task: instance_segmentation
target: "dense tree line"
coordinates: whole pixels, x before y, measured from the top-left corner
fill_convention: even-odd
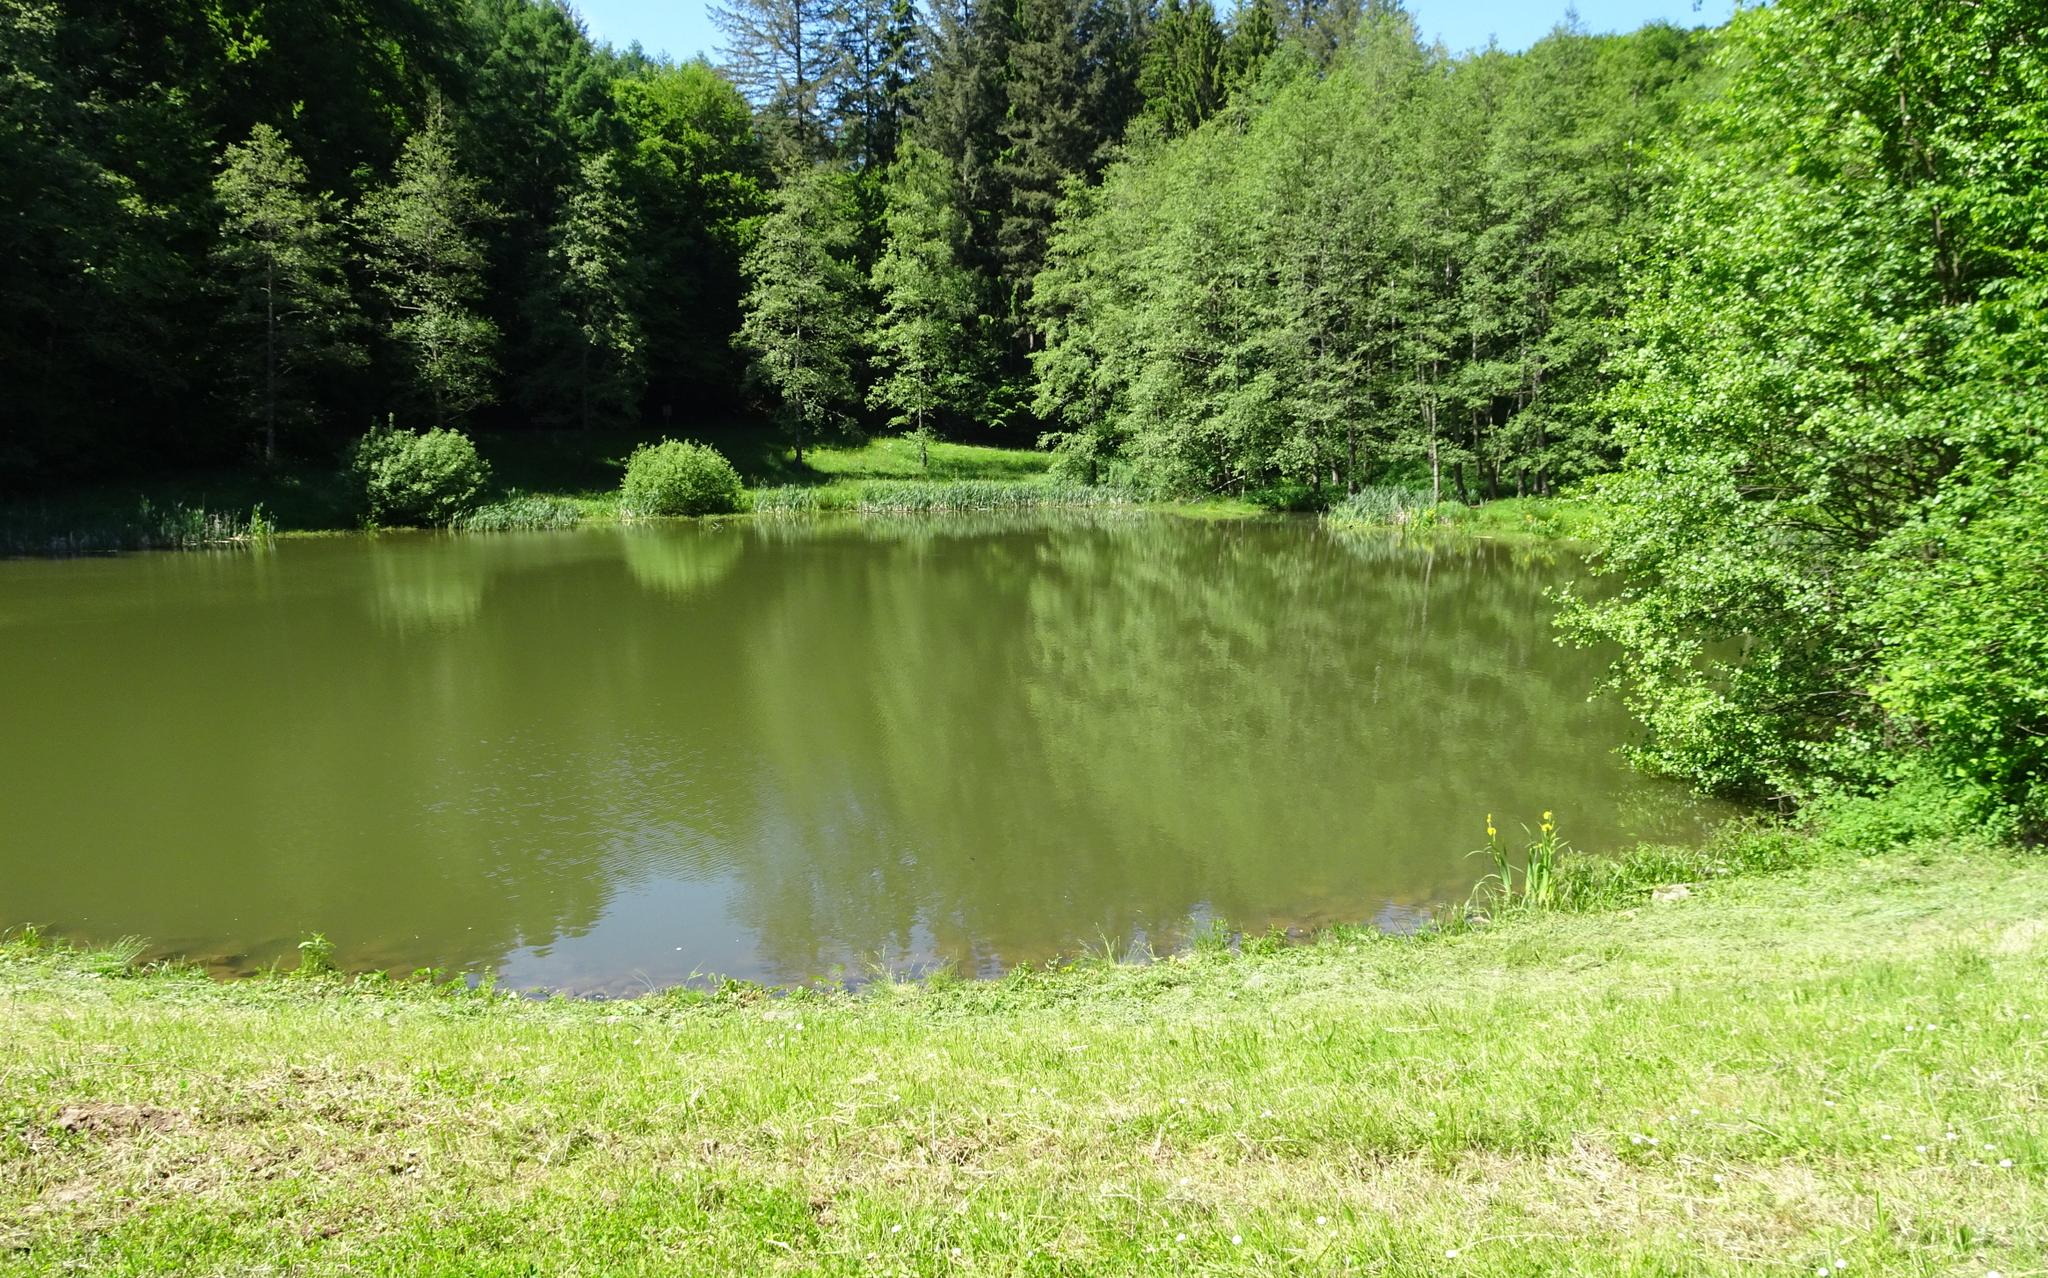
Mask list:
[[[796,445],[836,431],[1001,432],[1058,441],[1067,467],[1175,492],[1298,486],[1323,495],[1406,466],[1463,495],[1548,491],[1611,460],[1606,431],[1588,404],[1618,327],[1621,270],[1654,214],[1648,150],[1696,79],[1704,40],[1663,27],[1616,39],[1562,32],[1525,55],[1428,50],[1391,0],[1283,6],[1248,0],[1222,20],[1206,0],[997,0],[919,8],[910,0],[737,0],[721,11],[721,71],[598,47],[554,0],[362,0],[336,5],[6,1],[6,44],[18,71],[3,103],[21,182],[7,192],[6,393],[16,418],[0,457],[14,487],[118,467],[325,455],[369,424],[593,426],[665,421],[675,409],[754,408]]]
[[[784,203],[768,221],[802,218],[811,229],[751,258],[750,311],[863,316],[808,332],[751,324],[741,343],[754,355],[754,387],[791,430],[1003,428],[1046,435],[1076,476],[1107,473],[1164,492],[1303,490],[1314,501],[1393,473],[1420,473],[1461,497],[1546,492],[1612,463],[1613,449],[1599,409],[1603,361],[1621,336],[1624,270],[1655,221],[1660,178],[1649,158],[1688,100],[1702,91],[1709,36],[1662,26],[1615,38],[1563,29],[1524,55],[1426,48],[1398,3],[1280,7],[1249,0],[1223,22],[1204,0],[1134,8],[1115,0],[1022,0],[935,10],[929,23],[894,41],[895,9],[872,14],[870,43],[908,52],[872,63],[830,56],[829,19],[792,0],[750,0],[727,20],[731,62],[751,85],[790,192],[823,184],[839,195]],[[874,148],[863,103],[891,103],[893,149]],[[828,238],[846,269],[829,278],[802,259]]]
[[[0,5],[0,143],[11,179],[0,194],[0,387],[6,403],[0,474],[10,488],[127,467],[332,455],[337,442],[390,415],[411,426],[508,422],[590,426],[659,417],[664,405],[735,403],[741,360],[734,352],[743,228],[764,209],[769,172],[746,100],[708,64],[668,64],[592,44],[567,6],[530,0],[290,0],[258,4],[231,0],[5,0]]]
[[[1650,227],[1659,183],[1643,156],[1697,84],[1706,38],[1659,26],[1619,38],[1560,31],[1519,57],[1490,51],[1455,59],[1421,45],[1404,12],[1373,8],[1320,75],[1284,59],[1270,69],[1248,106],[1175,142],[1142,133],[1099,186],[1075,192],[1054,233],[1050,266],[1037,280],[1037,404],[1071,463],[1093,473],[1111,458],[1146,486],[1187,493],[1297,486],[1328,496],[1401,470],[1460,498],[1546,492],[1608,464],[1611,449],[1597,404],[1602,362],[1621,334],[1623,268]]]

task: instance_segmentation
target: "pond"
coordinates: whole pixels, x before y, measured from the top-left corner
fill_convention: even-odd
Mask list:
[[[1614,752],[1630,728],[1612,703],[1587,701],[1601,660],[1555,642],[1545,591],[1584,572],[1570,553],[1493,545],[1429,546],[1331,534],[1305,519],[1212,523],[1136,513],[1079,518],[733,522],[496,535],[404,534],[286,541],[264,552],[0,562],[0,919],[95,943],[129,937],[231,973],[289,961],[302,935],[324,932],[346,968],[491,973],[513,986],[618,994],[716,974],[781,982],[844,979],[950,961],[968,975],[1088,949],[1169,948],[1210,918],[1257,929],[1348,921],[1407,929],[1471,888],[1487,812],[1513,833],[1549,807],[1578,847],[1604,851],[1641,837],[1694,837],[1709,815],[1677,788],[1632,773]]]

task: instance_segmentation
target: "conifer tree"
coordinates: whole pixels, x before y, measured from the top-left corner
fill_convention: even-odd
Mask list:
[[[846,70],[846,51],[841,41],[840,8],[829,0],[732,0],[731,4],[711,6],[710,15],[725,39],[719,50],[721,68],[759,110],[763,135],[778,166],[793,172],[826,156],[831,142],[831,104]]]
[[[860,330],[856,310],[861,284],[850,260],[853,238],[847,177],[827,165],[808,167],[777,192],[775,210],[762,223],[758,240],[742,262],[749,288],[743,303],[744,317],[735,342],[751,354],[750,382],[776,397],[778,418],[794,442],[797,460],[801,465],[805,443],[842,418],[855,398],[854,367]]]
[[[1019,0],[1014,38],[1008,50],[1006,86],[1009,110],[1000,130],[1004,145],[996,170],[1004,206],[997,238],[1005,301],[1020,350],[1029,350],[1033,338],[1025,318],[1031,283],[1044,261],[1047,238],[1060,194],[1070,180],[1094,178],[1137,106],[1137,31],[1130,13],[1107,0]]]
[[[495,213],[482,197],[480,184],[460,169],[446,116],[437,107],[424,128],[407,140],[389,185],[367,195],[359,212],[373,279],[387,309],[386,327],[403,369],[401,399],[411,410],[428,412],[434,425],[446,423],[492,401],[498,328],[478,310],[484,295],[484,256],[478,233]]]
[[[846,0],[837,37],[840,72],[834,96],[841,153],[863,171],[881,172],[893,161],[912,108],[913,90],[924,69],[925,54],[923,32],[913,0]]]
[[[1169,136],[1191,131],[1217,110],[1226,93],[1226,52],[1224,36],[1209,0],[1169,0],[1154,28],[1142,61],[1139,82],[1146,116],[1159,122]]]
[[[227,147],[213,189],[223,217],[212,262],[230,297],[221,323],[224,349],[240,399],[251,417],[261,424],[261,452],[266,464],[277,461],[280,429],[316,415],[315,385],[322,371],[362,363],[362,350],[352,339],[355,314],[343,272],[336,211],[330,198],[308,191],[307,172],[277,129],[257,124],[245,142]]]
[[[539,311],[529,318],[544,362],[528,374],[538,418],[585,428],[628,421],[635,415],[645,384],[644,338],[637,315],[640,287],[630,239],[633,220],[612,155],[603,152],[584,159],[579,182],[567,197],[548,250],[549,280],[534,296]]]
[[[1272,0],[1241,0],[1232,22],[1225,52],[1225,71],[1230,91],[1236,94],[1257,80],[1267,58],[1278,48],[1278,32],[1273,13]]]
[[[903,146],[887,180],[886,246],[872,276],[882,306],[872,343],[883,374],[870,392],[870,404],[891,410],[890,425],[906,430],[919,441],[921,464],[929,466],[928,445],[936,419],[966,407],[975,391],[976,290],[973,280],[957,259],[968,232],[965,219],[952,204],[949,169],[936,153],[914,143]]]

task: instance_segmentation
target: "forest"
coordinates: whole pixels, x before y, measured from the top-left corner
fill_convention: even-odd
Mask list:
[[[1614,679],[1644,725],[1641,761],[1712,790],[1778,800],[1914,777],[1980,813],[2048,813],[2048,469],[2041,442],[2048,383],[2048,18],[2028,0],[1783,0],[1711,29],[1592,35],[1568,22],[1523,53],[1431,47],[1397,0],[1249,0],[1221,15],[1206,0],[732,1],[718,60],[677,63],[593,42],[569,6],[537,0],[4,1],[0,217],[0,492],[29,495],[96,478],[197,466],[330,462],[370,428],[690,430],[726,418],[791,449],[888,433],[1041,446],[1059,479],[1168,498],[1226,495],[1285,510],[1338,508],[1393,483],[1446,503],[1569,493],[1602,512],[1594,538],[1616,591],[1567,603],[1565,625],[1580,641],[1619,645]]]

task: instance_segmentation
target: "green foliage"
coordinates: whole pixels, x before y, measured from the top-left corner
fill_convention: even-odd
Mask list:
[[[449,523],[453,530],[465,532],[536,531],[574,527],[587,517],[581,504],[561,498],[542,495],[517,495],[483,505],[454,517]]]
[[[456,430],[438,427],[419,433],[388,428],[371,430],[356,442],[349,455],[349,471],[361,490],[366,515],[374,523],[389,525],[446,525],[473,507],[489,482],[489,469],[469,438]]]
[[[1180,0],[1168,0],[1149,36],[1137,84],[1144,100],[1144,116],[1157,122],[1168,135],[1177,135],[1196,128],[1219,108],[1226,94],[1229,71],[1225,36],[1209,0],[1191,0],[1184,7]],[[1263,53],[1247,48],[1245,57],[1263,57]],[[1248,40],[1257,41],[1257,33],[1248,33]]]
[[[612,155],[602,153],[585,159],[558,223],[550,230],[548,284],[531,295],[529,321],[544,357],[528,374],[526,399],[542,422],[585,429],[629,423],[636,414],[645,385],[644,338],[640,323],[641,267],[631,254],[632,211],[624,195]]]
[[[951,176],[938,154],[914,143],[903,146],[887,178],[886,246],[874,269],[872,284],[882,303],[870,341],[881,373],[869,394],[869,404],[891,410],[890,425],[911,433],[919,442],[921,460],[928,466],[931,435],[940,419],[960,416],[973,401],[977,385],[977,302],[974,281],[958,259],[966,244],[968,222],[952,205]]]
[[[297,943],[299,963],[294,975],[310,978],[330,975],[336,972],[333,942],[322,933],[313,932]]]
[[[1399,485],[1365,485],[1331,506],[1324,517],[1334,527],[1404,526],[1422,521],[1436,511],[1438,504],[1427,491]]]
[[[309,191],[306,170],[277,129],[258,124],[245,142],[227,147],[213,191],[222,211],[221,237],[211,259],[229,299],[220,323],[233,383],[245,414],[261,426],[261,449],[265,461],[277,460],[280,430],[316,418],[321,373],[360,362],[364,356],[350,334],[354,314],[337,237],[338,221],[332,201]]]
[[[1610,404],[1626,454],[1622,471],[1596,488],[1611,510],[1599,527],[1619,592],[1575,610],[1575,634],[1621,646],[1615,677],[1646,727],[1645,761],[1716,790],[1799,797],[1827,783],[1870,789],[1889,783],[1901,754],[1927,756],[1959,786],[2041,817],[2044,735],[2041,465],[2048,253],[2048,69],[2033,5],[1791,0],[1738,15],[1725,41],[1726,88],[1691,124],[1700,142],[1680,157],[1663,240],[1629,316],[1633,342]]]
[[[651,66],[614,84],[615,107],[634,137],[624,156],[622,181],[635,215],[631,236],[650,401],[656,405],[688,403],[709,388],[722,398],[739,384],[741,370],[729,340],[740,320],[742,224],[766,211],[765,163],[747,103],[732,84],[701,62]]]
[[[778,193],[775,211],[764,220],[756,245],[745,255],[744,268],[749,284],[736,343],[753,354],[749,379],[779,402],[778,415],[794,441],[800,464],[805,443],[844,418],[856,394],[853,365],[860,328],[856,313],[861,282],[851,258],[853,243],[849,185],[841,174],[820,165],[797,176]]]
[[[1278,47],[1278,32],[1271,0],[1241,0],[1233,17],[1225,49],[1225,69],[1232,93],[1241,93],[1257,82],[1266,62]]]
[[[1028,509],[1042,507],[1081,507],[1125,505],[1131,501],[1127,493],[1112,488],[1050,483],[954,480],[943,482],[903,482],[873,481],[863,486],[854,508],[869,513],[916,514],[950,511]]]
[[[1863,586],[1853,619],[1886,641],[1871,696],[1894,723],[1906,729],[1955,790],[1974,797],[1979,812],[2015,811],[2032,824],[2048,823],[2048,546],[2048,469],[2036,444],[2034,457],[2008,467],[2001,458],[1989,469],[1957,477],[1876,549],[1862,571]],[[2039,418],[2011,425],[2013,443],[2040,438]]]
[[[634,516],[690,516],[736,512],[741,507],[742,492],[740,478],[730,462],[716,450],[700,443],[667,440],[637,448],[629,459],[620,489],[622,510]]]
[[[10,75],[0,101],[0,160],[13,178],[0,198],[0,389],[11,419],[0,435],[0,486],[14,492],[100,475],[245,465],[253,438],[263,453],[328,455],[369,416],[393,410],[422,425],[451,421],[491,402],[561,411],[561,362],[581,359],[535,325],[565,312],[560,295],[589,281],[561,248],[588,161],[617,156],[620,197],[631,210],[618,250],[652,286],[629,300],[630,319],[646,334],[623,401],[637,413],[643,383],[651,406],[735,405],[741,368],[727,342],[736,323],[742,222],[760,212],[762,163],[746,103],[714,69],[595,46],[569,6],[514,0],[165,5],[8,0],[0,6],[0,43]],[[343,283],[355,282],[370,324],[356,327]],[[351,235],[334,234],[345,207]]]
[[[496,214],[482,197],[480,184],[458,166],[452,129],[438,103],[426,127],[406,141],[389,186],[369,193],[359,213],[371,271],[385,306],[386,334],[398,352],[402,371],[400,404],[411,414],[426,414],[439,427],[492,401],[498,329],[477,308],[483,296],[485,259],[478,233]]]
[[[813,486],[791,485],[780,485],[753,490],[749,497],[748,509],[760,514],[811,514],[825,508],[819,489]]]
[[[1361,16],[1325,76],[1277,73],[1228,118],[1166,143],[1139,133],[1098,189],[1070,191],[1031,296],[1044,345],[1033,355],[1037,409],[1084,472],[1123,457],[1145,486],[1181,495],[1245,494],[1281,483],[1348,492],[1387,475],[1427,467],[1433,499],[1545,492],[1608,464],[1605,422],[1594,407],[1622,305],[1621,266],[1647,231],[1660,179],[1641,160],[1642,139],[1663,129],[1693,80],[1701,42],[1664,28],[1600,39],[1563,29],[1519,58],[1491,52],[1451,60],[1421,46],[1406,14],[1377,6]]]
[[[1502,839],[1490,813],[1487,817],[1487,846],[1474,854],[1487,856],[1494,868],[1475,890],[1475,895],[1485,898],[1496,912],[1516,907],[1546,909],[1560,904],[1560,868],[1572,849],[1558,833],[1551,811],[1543,812],[1538,832],[1522,849],[1519,860]]]

